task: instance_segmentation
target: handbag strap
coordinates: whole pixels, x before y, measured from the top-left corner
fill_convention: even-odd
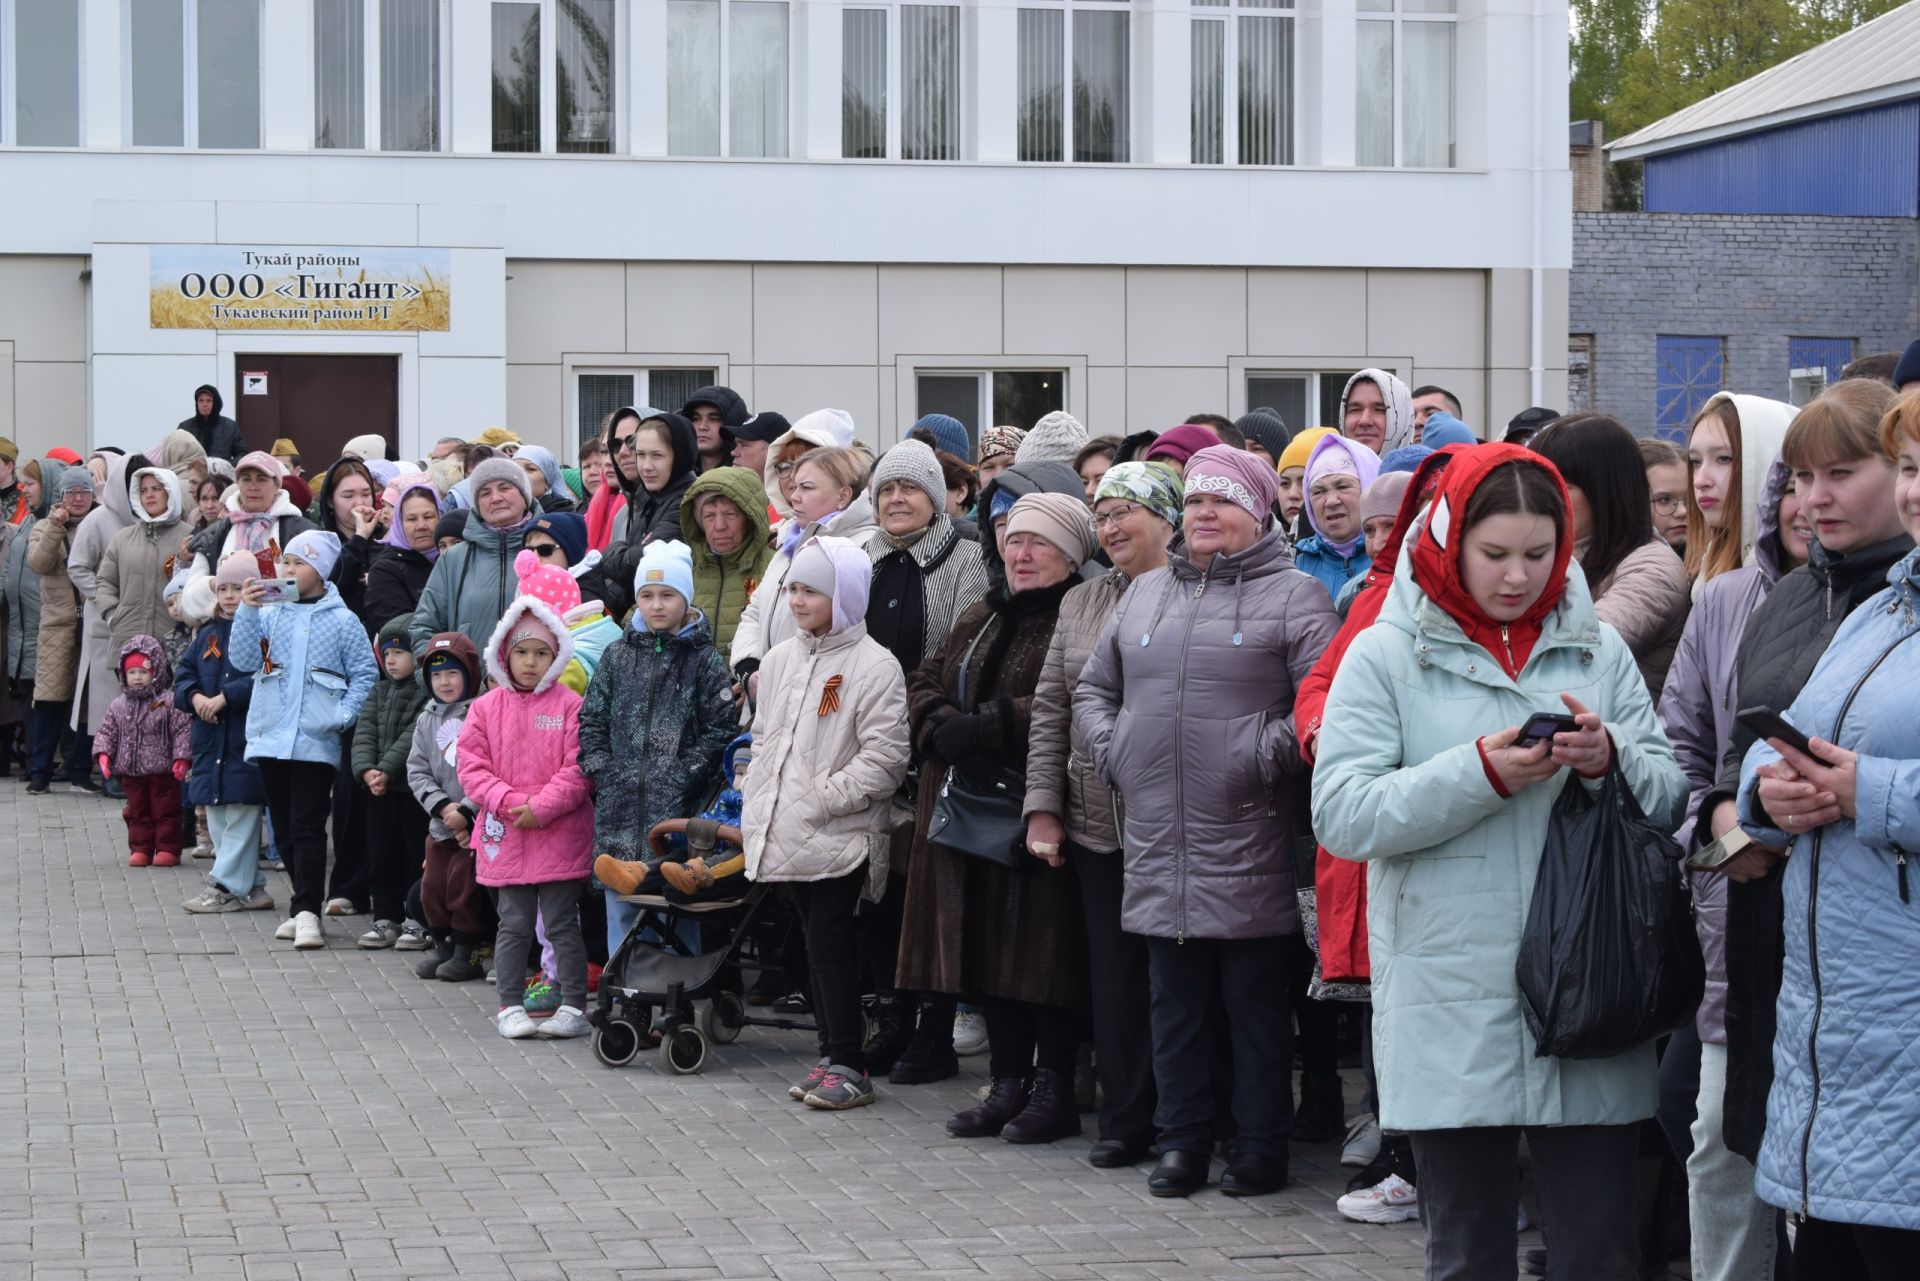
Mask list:
[[[987,632],[993,625],[995,620],[991,615],[964,652],[958,672],[957,704],[964,713],[965,709],[967,674],[972,657],[983,640]]]

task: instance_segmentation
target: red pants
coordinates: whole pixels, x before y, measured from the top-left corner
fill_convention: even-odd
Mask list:
[[[117,775],[127,796],[122,816],[127,824],[130,852],[153,854],[161,852],[179,853],[181,848],[181,784],[168,773],[149,775]]]
[[[429,836],[426,841],[420,892],[421,904],[428,926],[437,932],[450,933],[458,941],[479,942],[491,937],[493,930],[491,904],[485,892],[475,881],[473,853],[452,841],[440,841]]]

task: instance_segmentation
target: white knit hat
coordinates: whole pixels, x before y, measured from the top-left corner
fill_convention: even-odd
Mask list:
[[[1090,438],[1087,428],[1077,419],[1064,411],[1053,411],[1040,418],[1029,431],[1016,452],[1015,465],[1052,460],[1071,464]]]

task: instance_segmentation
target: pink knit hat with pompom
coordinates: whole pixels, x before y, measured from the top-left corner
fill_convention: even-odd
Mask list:
[[[521,550],[513,562],[518,581],[517,595],[530,596],[541,601],[563,618],[582,603],[582,595],[577,581],[563,568],[547,565],[533,550]]]

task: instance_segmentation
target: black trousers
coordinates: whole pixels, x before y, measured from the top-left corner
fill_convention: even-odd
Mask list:
[[[1635,1166],[1641,1128],[1638,1124],[1586,1126],[1541,1126],[1524,1128],[1549,1245],[1549,1281],[1639,1281],[1639,1245],[1635,1225]],[[1411,1137],[1420,1177],[1420,1209],[1427,1231],[1427,1281],[1503,1281],[1517,1276],[1517,1224],[1520,1127],[1480,1127],[1414,1132]]]
[[[1286,935],[1289,968],[1288,995],[1299,1038],[1298,1048],[1303,1078],[1336,1076],[1338,1063],[1338,1007],[1335,1003],[1313,999],[1309,992],[1315,961],[1314,953],[1302,934]]]
[[[1082,1021],[1072,1010],[989,996],[980,1001],[989,1034],[989,1071],[992,1079],[1028,1078],[1036,1067],[1054,1072],[1072,1081]]]
[[[291,915],[321,911],[327,871],[327,827],[336,773],[333,765],[302,761],[263,759],[258,760],[267,797],[267,805],[277,847],[286,866],[292,886]]]
[[[365,796],[367,841],[373,914],[376,920],[400,921],[404,918],[406,893],[422,872],[428,823],[428,817],[403,780],[390,780],[384,796]]]
[[[341,768],[338,772],[331,800],[333,867],[325,898],[346,898],[360,911],[366,910],[370,902],[370,861],[367,801],[371,796],[346,765],[352,758],[354,730],[351,726],[341,737]],[[394,780],[401,790],[406,790],[405,779]]]
[[[1217,1137],[1212,1065],[1217,1019],[1225,1018],[1232,1048],[1231,1114],[1238,1129],[1237,1150],[1244,1159],[1284,1162],[1293,1121],[1291,1081],[1291,1022],[1287,999],[1287,947],[1284,935],[1251,940],[1149,938],[1154,1075],[1158,1098],[1155,1115],[1162,1151],[1211,1152]]]
[[[789,888],[805,934],[809,971],[821,1053],[835,1065],[865,1072],[864,1029],[859,978],[855,916],[868,871],[864,864],[852,872],[828,880],[793,883]]]
[[[1153,1141],[1155,1101],[1148,946],[1146,938],[1125,932],[1120,924],[1124,865],[1122,853],[1092,851],[1068,842],[1067,857],[1073,864],[1079,886],[1088,942],[1095,1063],[1100,1089],[1099,1138],[1145,1147]]]
[[[1798,1225],[1793,1256],[1796,1278],[1825,1281],[1908,1281],[1920,1275],[1920,1231],[1809,1219]]]

